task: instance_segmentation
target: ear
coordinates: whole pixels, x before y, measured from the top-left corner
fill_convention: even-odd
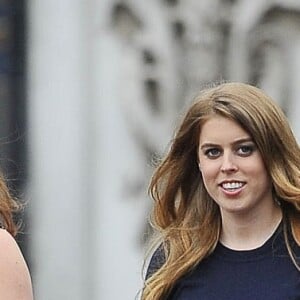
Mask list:
[[[201,172],[201,166],[199,162],[198,163],[198,167],[200,172]]]

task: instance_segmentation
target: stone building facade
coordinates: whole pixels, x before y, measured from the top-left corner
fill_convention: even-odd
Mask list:
[[[152,204],[147,195],[147,187],[155,159],[161,156],[167,148],[177,122],[186,106],[196,92],[214,82],[227,81],[241,81],[255,84],[266,90],[285,109],[298,138],[300,134],[299,112],[300,78],[300,4],[298,0],[261,0],[257,1],[235,0],[157,0],[145,1],[123,0],[79,1],[56,0],[39,3],[29,0],[28,9],[28,65],[29,69],[28,92],[30,175],[27,192],[30,203],[32,267],[37,299],[106,299],[134,299],[142,285],[142,269],[147,228],[147,217]]]

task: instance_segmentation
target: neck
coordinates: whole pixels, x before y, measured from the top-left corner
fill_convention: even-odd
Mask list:
[[[239,215],[229,216],[228,214],[222,213],[222,226],[220,238],[220,242],[225,246],[232,249],[237,250],[249,250],[257,248],[264,244],[272,235],[278,226],[282,218],[282,213],[280,208],[278,205],[274,205],[273,209],[269,211],[269,214],[259,215],[261,214],[255,214],[248,216],[243,215]]]

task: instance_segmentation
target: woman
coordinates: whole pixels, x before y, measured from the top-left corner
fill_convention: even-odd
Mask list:
[[[32,300],[33,296],[31,280],[27,266],[22,254],[14,238],[17,234],[18,226],[15,224],[13,216],[21,207],[11,196],[3,178],[0,176],[0,299],[11,300]]]
[[[280,108],[264,93],[258,88],[243,83],[225,83],[204,91],[196,98],[194,103],[187,112],[173,140],[169,151],[154,173],[150,186],[150,193],[155,202],[152,221],[154,227],[160,235],[160,245],[153,255],[148,268],[145,285],[142,294],[142,300],[174,299],[235,300],[300,299],[300,269],[297,257],[300,256],[300,182],[300,153],[299,148],[288,122]]]

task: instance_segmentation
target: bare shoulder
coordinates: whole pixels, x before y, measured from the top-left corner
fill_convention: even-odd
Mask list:
[[[13,300],[33,300],[31,280],[27,265],[22,254],[20,249],[14,238],[4,229],[0,229],[0,294],[0,299]]]

